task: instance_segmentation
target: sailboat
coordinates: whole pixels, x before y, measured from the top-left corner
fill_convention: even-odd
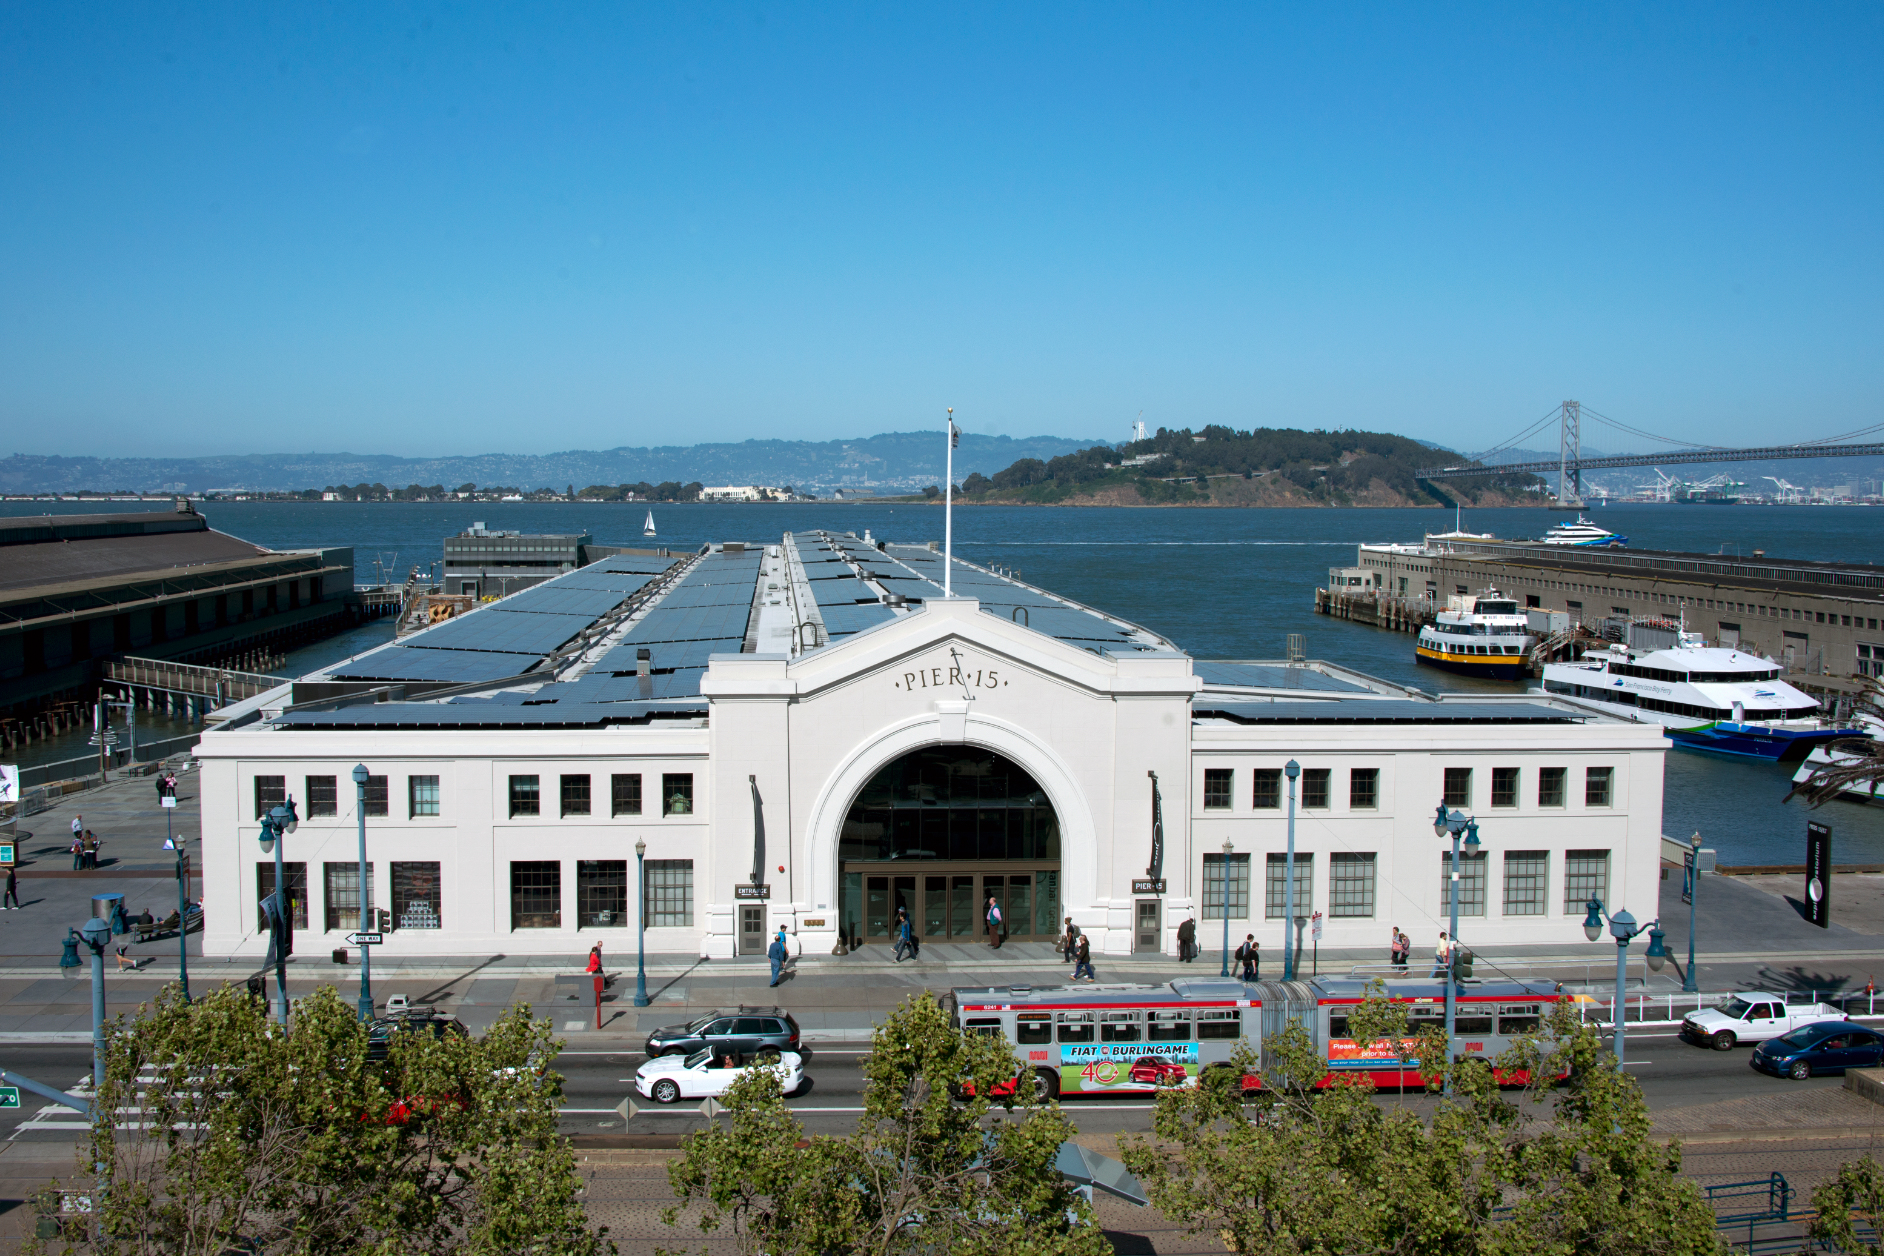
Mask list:
[[[651,537],[656,535],[656,529],[651,509],[647,515],[643,530],[643,535]]]

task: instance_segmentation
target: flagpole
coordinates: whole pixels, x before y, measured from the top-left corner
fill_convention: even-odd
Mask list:
[[[945,548],[944,594],[946,599],[952,597],[952,454],[955,443],[955,427],[952,420],[953,409],[949,406],[947,424],[947,450],[945,458]]]

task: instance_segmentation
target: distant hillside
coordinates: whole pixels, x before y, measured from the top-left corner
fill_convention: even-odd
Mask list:
[[[1451,504],[1450,492],[1473,504],[1500,504],[1532,500],[1541,481],[1529,475],[1499,475],[1438,490],[1414,478],[1413,470],[1433,462],[1431,446],[1392,434],[1359,431],[1237,430],[1214,425],[1198,431],[1161,429],[1150,439],[1117,447],[1099,446],[1049,459],[1022,458],[991,476],[969,475],[961,485],[966,501],[1115,505],[1166,504],[1279,506],[1338,505],[1394,506]]]
[[[15,455],[0,462],[0,493],[127,489],[166,492],[226,489],[299,491],[341,484],[507,485],[534,488],[669,481],[726,484],[792,485],[803,491],[867,485],[895,494],[940,481],[944,473],[944,436],[938,431],[888,433],[856,439],[818,442],[781,440],[564,452],[543,455],[487,454],[461,457],[411,458],[343,453],[265,454],[196,458],[118,458]],[[1022,458],[1048,459],[1074,452],[1092,442],[1051,436],[1018,438],[964,434],[955,455],[955,474],[992,473]]]

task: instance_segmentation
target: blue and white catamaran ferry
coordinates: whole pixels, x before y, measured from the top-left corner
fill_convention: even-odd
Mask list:
[[[1775,661],[1729,648],[1708,646],[1703,637],[1667,620],[1629,623],[1624,643],[1585,653],[1578,661],[1546,664],[1543,675],[1545,691],[1574,698],[1641,722],[1660,723],[1674,744],[1686,748],[1771,761],[1803,759],[1815,746],[1864,732],[1823,719],[1818,701],[1779,679],[1780,669]]]

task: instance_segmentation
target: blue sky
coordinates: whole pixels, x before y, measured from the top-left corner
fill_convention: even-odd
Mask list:
[[[1879,421],[1882,10],[1878,6],[1204,5],[813,6],[725,5],[64,5],[18,4],[0,28],[0,413],[5,453],[201,453],[299,449],[435,454],[866,434],[933,424],[950,403],[972,431],[1120,438],[1141,409],[1148,423],[1370,427],[1477,450],[1505,440],[1568,396],[1643,429],[1720,444],[1822,437]],[[1592,427],[1591,445],[1654,448]]]

